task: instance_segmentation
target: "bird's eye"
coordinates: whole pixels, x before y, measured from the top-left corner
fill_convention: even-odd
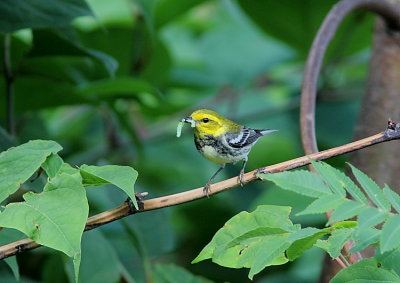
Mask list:
[[[208,123],[209,122],[209,118],[203,118],[202,121],[204,123]]]

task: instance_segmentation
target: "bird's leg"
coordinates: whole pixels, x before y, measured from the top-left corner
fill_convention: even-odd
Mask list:
[[[243,179],[244,175],[244,171],[246,164],[248,160],[248,159],[247,155],[243,160],[243,164],[242,169],[241,169],[239,174],[238,179],[239,182],[242,187],[244,186]]]
[[[208,197],[209,197],[209,192],[211,191],[210,188],[211,183],[213,180],[218,174],[223,168],[224,170],[225,164],[222,164],[218,170],[213,174],[206,184],[203,189],[204,194]]]

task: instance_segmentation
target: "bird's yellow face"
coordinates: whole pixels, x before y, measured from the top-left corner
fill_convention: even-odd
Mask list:
[[[213,111],[205,109],[201,109],[193,112],[190,116],[185,118],[184,121],[190,123],[195,123],[195,134],[201,137],[208,135],[219,136],[224,133],[229,129],[235,129],[235,130],[240,128],[240,126],[229,120],[223,117],[217,113]]]

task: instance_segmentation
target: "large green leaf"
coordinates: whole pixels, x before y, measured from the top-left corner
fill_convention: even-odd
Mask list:
[[[400,196],[394,191],[389,188],[388,185],[385,185],[383,189],[383,191],[385,196],[389,201],[394,209],[399,213],[400,213]]]
[[[118,282],[120,275],[120,268],[122,264],[119,260],[115,250],[107,238],[103,235],[99,229],[97,229],[85,233],[82,238],[82,260],[80,269],[79,280],[80,283],[85,283],[96,282],[101,283]]]
[[[286,190],[290,190],[303,195],[316,198],[327,195],[331,194],[331,191],[321,179],[319,176],[311,172],[303,170],[299,170],[291,172],[288,171],[279,173],[269,174],[260,174],[260,176],[268,180],[273,182],[277,185]]]
[[[357,180],[361,185],[364,189],[371,201],[380,208],[385,211],[390,211],[391,207],[390,203],[388,201],[385,197],[382,191],[379,187],[374,181],[361,171],[355,167],[350,164],[349,164],[351,168],[353,173]]]
[[[380,248],[383,253],[389,251],[390,251],[400,246],[400,216],[398,213],[397,215],[393,215],[389,217],[389,218],[383,226],[382,230],[381,239],[381,244]]]
[[[328,252],[329,254],[333,259],[338,257],[344,245],[352,236],[355,230],[351,228],[341,228],[343,229],[339,229],[332,232],[330,237],[326,240],[318,240],[317,245],[318,246]]]
[[[377,225],[383,222],[389,216],[389,212],[382,211],[374,207],[369,207],[363,211],[359,216],[358,219],[360,229],[361,228],[372,227]]]
[[[264,227],[280,229],[287,232],[295,230],[295,227],[289,219],[290,207],[283,207],[267,205],[258,206],[256,210],[250,213],[246,212],[242,212],[236,215],[225,223],[225,225],[216,233],[211,241],[192,262],[195,263],[206,259],[213,258],[213,261],[219,264],[230,267],[242,267],[239,262],[239,258],[229,258],[229,256],[225,256],[222,251],[226,251],[225,248],[229,249],[228,254],[232,254],[232,250],[227,247],[233,240],[259,228]],[[234,253],[241,250],[236,244]],[[263,237],[255,237],[250,239],[253,240],[261,238]]]
[[[330,228],[326,228],[322,230],[321,230],[314,228],[310,227],[302,230],[302,231],[307,230],[305,231],[309,231],[309,235],[292,243],[290,247],[288,248],[286,253],[289,260],[292,261],[299,257],[303,254],[303,252],[311,248],[317,241],[318,240],[327,234],[330,233],[331,229]]]
[[[324,213],[328,211],[336,209],[338,207],[346,202],[346,199],[340,195],[336,194],[332,194],[330,195],[322,196],[311,203],[307,208],[300,212],[296,214],[297,216],[301,215],[312,214],[317,214]]]
[[[347,201],[338,207],[336,209],[332,214],[327,224],[332,224],[332,223],[344,220],[349,219],[357,215],[367,208],[367,206],[363,203],[359,203],[361,202],[351,200],[347,200]]]
[[[52,153],[41,166],[46,173],[49,178],[54,178],[60,170],[64,163],[61,157],[58,154]]]
[[[301,229],[299,225],[293,225],[288,217],[290,211],[290,207],[284,207],[265,205],[259,207],[252,213],[242,212],[230,219],[215,235],[212,240],[200,253],[192,262],[195,263],[210,258],[216,263],[231,268],[239,268],[243,267],[250,268],[249,275],[250,279],[266,267],[273,265],[285,264],[288,260],[284,252],[291,246],[291,255],[293,259],[311,247],[317,239],[310,241],[311,244],[300,241],[311,237],[322,230],[311,228]],[[325,231],[317,236],[322,237],[325,233]]]
[[[39,28],[61,26],[67,26],[70,22],[73,19],[80,16],[91,16],[93,15],[87,3],[83,0],[54,0],[50,1],[44,0],[33,0],[29,1],[19,0],[2,0],[0,3],[0,14],[2,18],[0,22],[0,32],[9,32],[25,28]]]
[[[400,264],[399,266],[400,258],[400,247],[389,252],[382,253],[378,246],[375,257],[382,265],[383,267],[388,269],[389,270],[393,270],[399,274],[400,274]]]
[[[97,186],[109,184],[113,184],[123,190],[131,199],[137,209],[138,209],[137,202],[135,196],[134,187],[138,174],[136,170],[131,167],[127,166],[109,165],[99,166],[94,166],[82,165],[80,168],[80,172],[82,176],[83,180],[83,184],[86,186]]]
[[[88,205],[86,197],[86,193],[80,179],[66,174],[61,174],[49,181],[50,186],[46,186],[43,192],[38,194],[30,192],[23,195],[25,202],[14,203],[8,204],[0,215],[0,226],[17,229],[39,244],[53,248],[61,251],[73,258],[75,270],[75,276],[78,277],[81,254],[80,243],[88,215]]]
[[[83,86],[78,89],[79,94],[88,96],[93,98],[104,99],[123,96],[128,97],[141,97],[137,94],[144,92],[154,94],[156,90],[146,81],[130,77],[118,77],[118,78],[102,80],[98,81],[92,82]]]
[[[355,233],[353,235],[353,239],[355,243],[355,245],[351,248],[350,252],[353,253],[358,252],[363,250],[370,245],[378,243],[380,238],[381,232],[381,230],[369,227],[364,227],[366,228],[361,228],[357,229]]]
[[[344,197],[346,197],[346,192],[343,187],[343,183],[339,177],[338,179],[338,173],[341,171],[339,171],[333,167],[326,163],[322,162],[316,162],[312,160],[311,161],[311,162],[313,166],[321,177],[337,195]]]
[[[75,34],[70,34],[65,30],[60,30],[42,29],[33,31],[33,47],[28,54],[29,57],[44,56],[85,56],[93,59],[100,63],[102,67],[106,70],[109,76],[113,76],[115,74],[118,64],[114,58],[102,52],[82,46],[77,39]]]
[[[346,268],[341,270],[329,283],[384,283],[391,283],[400,282],[400,278],[395,272],[382,268],[379,264],[376,259],[372,258],[364,259],[359,262],[352,265]]]
[[[56,153],[62,149],[60,145],[53,141],[35,140],[10,149],[1,153],[0,156],[0,202],[16,191],[20,186],[24,182],[36,172],[49,155]]]
[[[347,176],[344,173],[337,170],[338,171],[333,171],[336,173],[336,177],[342,184],[347,191],[354,199],[355,200],[361,203],[368,204],[368,200],[360,188]]]

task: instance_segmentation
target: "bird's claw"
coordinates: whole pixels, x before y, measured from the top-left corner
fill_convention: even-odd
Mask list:
[[[244,170],[241,170],[239,174],[238,179],[239,182],[241,187],[245,186],[244,185],[243,179],[244,177]]]
[[[208,182],[207,182],[203,189],[203,192],[206,197],[207,195],[207,198],[209,198],[209,194],[211,191],[210,186],[212,185]]]

